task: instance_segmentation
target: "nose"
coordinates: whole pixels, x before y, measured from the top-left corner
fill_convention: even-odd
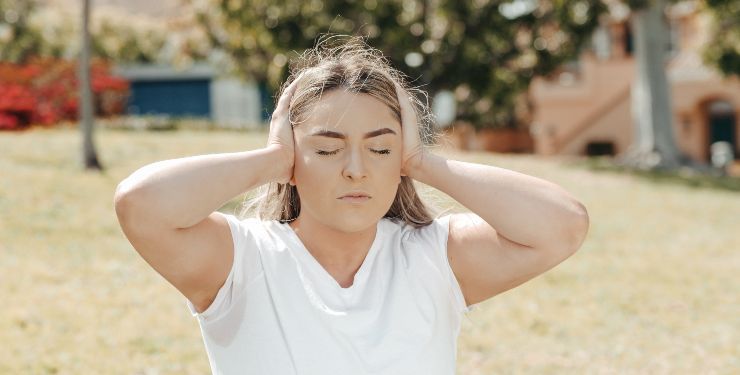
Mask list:
[[[360,151],[356,149],[352,149],[351,151],[346,153],[348,159],[345,165],[343,172],[343,176],[350,179],[357,180],[366,177],[367,173],[364,163],[362,159],[362,155]]]

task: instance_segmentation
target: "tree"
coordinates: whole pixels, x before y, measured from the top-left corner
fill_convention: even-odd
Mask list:
[[[740,3],[736,0],[706,0],[706,5],[713,17],[712,36],[704,52],[704,59],[707,64],[713,66],[727,76],[740,76]]]
[[[606,10],[600,0],[515,0],[505,3],[494,0],[465,1],[449,0],[313,0],[309,1],[287,0],[208,0],[191,3],[196,7],[198,23],[204,27],[213,46],[225,53],[229,68],[274,90],[287,74],[287,62],[290,57],[312,46],[321,33],[364,35],[370,45],[382,50],[396,68],[407,73],[413,80],[412,84],[421,86],[433,95],[442,89],[453,91],[458,101],[457,120],[466,120],[480,127],[518,126],[516,104],[534,76],[550,74],[564,62],[574,58],[597,25],[597,17]]]
[[[121,11],[114,7],[98,7],[90,17],[91,57],[113,60],[119,63],[156,63],[180,65],[186,65],[194,59],[204,59],[209,52],[205,37],[197,28],[189,27],[186,20],[179,19],[177,23],[169,24],[159,19],[142,15],[121,16]],[[67,9],[66,3],[34,0],[0,0],[0,61],[25,64],[29,58],[40,57],[50,57],[64,59],[76,58],[79,54],[79,38],[81,22],[80,11]]]
[[[636,74],[633,92],[633,112],[635,120],[634,143],[620,162],[639,169],[675,169],[681,166],[703,167],[678,150],[673,130],[670,89],[666,76],[665,63],[668,41],[668,33],[665,13],[669,0],[626,0],[632,11],[631,20],[634,34],[635,46]],[[740,7],[736,1],[722,0],[707,0],[706,5],[718,21],[719,25],[723,26],[722,30],[715,28],[712,32],[711,41],[704,51],[705,62],[715,67],[725,75],[740,74]]]
[[[97,154],[93,140],[93,106],[92,91],[90,77],[90,37],[89,28],[90,0],[83,0],[82,13],[82,26],[81,31],[82,43],[79,62],[79,74],[80,106],[81,111],[80,116],[81,124],[80,128],[82,133],[83,141],[83,148],[82,152],[84,168],[87,169],[102,170],[103,169],[98,159]]]
[[[32,14],[36,6],[36,2],[31,0],[26,1],[4,0],[0,0],[0,61],[23,63],[33,56],[35,51],[41,49],[42,39],[39,32],[29,25],[28,20],[29,15]]]
[[[633,142],[623,159],[624,164],[643,169],[670,169],[688,163],[690,159],[681,154],[676,145],[673,129],[670,92],[665,69],[665,60],[667,53],[668,31],[664,14],[666,6],[666,0],[653,0],[646,4],[633,4],[633,12],[631,20],[634,38],[636,70],[636,75],[632,92],[632,105],[635,128]]]

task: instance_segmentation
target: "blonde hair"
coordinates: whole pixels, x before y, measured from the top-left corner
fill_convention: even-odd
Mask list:
[[[321,99],[323,93],[341,88],[353,93],[367,94],[387,105],[392,111],[397,120],[401,123],[400,108],[394,83],[398,83],[412,98],[413,107],[419,121],[419,132],[424,148],[433,145],[439,136],[433,132],[432,121],[433,117],[429,108],[427,95],[422,91],[408,86],[401,73],[392,67],[380,51],[367,45],[361,37],[353,36],[322,36],[318,41],[315,47],[306,51],[291,66],[290,75],[275,98],[279,98],[282,93],[297,76],[302,75],[301,80],[291,100],[290,107],[290,120],[293,127],[297,126],[305,120],[308,110]],[[276,220],[283,223],[295,220],[300,212],[301,205],[296,186],[272,182],[262,186],[257,195],[243,204],[239,217],[247,217],[252,210],[256,210],[256,217],[262,220]],[[433,219],[430,208],[419,196],[411,178],[407,176],[402,176],[395,198],[389,209],[383,217],[402,221],[414,227],[429,225]],[[432,210],[437,211],[436,206]]]

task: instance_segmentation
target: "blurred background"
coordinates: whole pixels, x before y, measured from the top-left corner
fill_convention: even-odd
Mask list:
[[[534,280],[485,302],[466,316],[458,347],[458,374],[539,373],[737,373],[740,365],[740,282],[734,274],[740,267],[740,194],[740,2],[731,0],[672,1],[662,0],[327,0],[159,0],[0,0],[0,298],[6,303],[0,315],[0,373],[122,373],[127,374],[208,373],[208,362],[195,318],[189,315],[182,296],[142,260],[121,233],[111,204],[116,185],[138,168],[156,161],[199,154],[241,151],[264,147],[276,92],[289,73],[290,63],[324,33],[362,35],[415,85],[428,93],[441,138],[434,150],[451,158],[507,168],[556,182],[582,201],[590,211],[591,227],[587,241],[574,257]],[[431,204],[460,211],[467,210],[442,193],[419,183]],[[249,192],[219,209],[232,215]]]

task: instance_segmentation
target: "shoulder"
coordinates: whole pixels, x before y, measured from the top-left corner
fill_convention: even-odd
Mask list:
[[[223,217],[227,220],[231,229],[232,238],[235,248],[246,253],[256,253],[265,249],[272,249],[277,247],[281,247],[281,244],[286,242],[287,235],[285,232],[285,225],[275,220],[265,220],[255,217],[241,218],[232,214],[221,213]]]
[[[264,255],[275,253],[281,253],[283,249],[301,246],[301,244],[290,227],[287,222],[282,222],[278,220],[267,220],[258,218],[250,217],[241,220],[241,224],[247,232],[247,236],[250,237],[251,244],[254,250],[259,251]]]
[[[251,217],[245,218],[241,218],[235,215],[221,212],[219,212],[229,225],[232,231],[232,236],[247,236],[258,230],[262,229],[264,226],[263,220],[256,218]],[[238,238],[234,238],[235,240]]]
[[[448,244],[450,240],[451,228],[466,218],[459,216],[465,214],[451,213],[438,216],[427,224],[419,227],[406,226],[404,230],[404,236],[406,243],[404,254],[411,260],[422,261],[416,264],[423,264],[421,277],[426,281],[435,280],[441,282],[440,286],[447,291],[447,295],[457,312],[466,312],[470,310],[465,302],[465,298],[450,263],[450,254],[448,250]]]
[[[402,230],[408,239],[417,241],[434,240],[446,239],[449,231],[449,225],[452,214],[447,214],[436,217],[427,224],[417,227],[407,224],[403,226]]]
[[[443,215],[433,219],[427,224],[420,226],[414,226],[407,223],[399,224],[400,240],[405,249],[415,249],[413,254],[422,254],[435,259],[443,259],[446,257],[450,215]]]

